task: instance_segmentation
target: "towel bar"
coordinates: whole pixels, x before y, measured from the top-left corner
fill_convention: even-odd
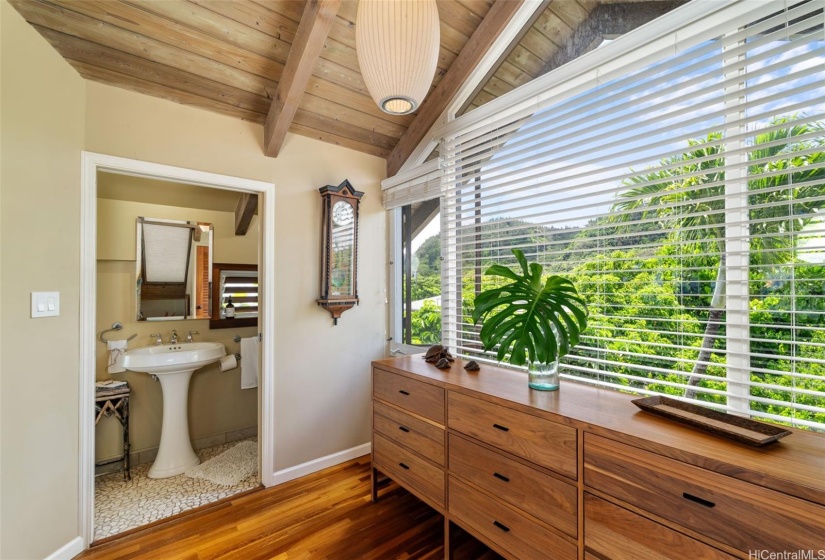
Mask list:
[[[103,330],[99,333],[98,337],[101,342],[105,344],[110,341],[106,339],[102,336],[109,332],[122,330],[123,326],[122,323],[118,322],[113,323],[111,328]],[[137,334],[134,334],[128,338],[127,342],[132,340],[137,337]]]

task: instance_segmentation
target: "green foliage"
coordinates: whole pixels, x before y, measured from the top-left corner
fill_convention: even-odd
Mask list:
[[[520,264],[522,275],[502,265],[492,265],[484,275],[502,277],[512,281],[506,285],[484,291],[475,297],[472,317],[475,325],[484,320],[479,336],[486,351],[498,345],[497,356],[500,361],[507,357],[509,362],[515,365],[524,365],[527,361],[548,364],[568,353],[570,349],[578,343],[580,334],[587,326],[587,307],[571,281],[558,276],[542,277],[543,267],[537,263],[528,263],[522,251],[513,248],[513,253]]]
[[[416,272],[416,276],[440,276],[440,235],[433,235],[424,241],[424,243],[414,252],[418,260],[418,266]]]
[[[490,339],[469,322],[483,292],[504,288],[505,276],[478,276],[478,270],[491,264],[518,265],[509,254],[511,246],[540,257],[552,248],[554,270],[573,283],[589,309],[587,333],[573,356],[566,357],[563,363],[632,377],[621,381],[628,389],[644,389],[683,397],[683,384],[693,377],[697,384],[696,400],[724,404],[728,401],[726,321],[711,321],[712,313],[724,313],[725,266],[725,196],[724,153],[719,151],[720,134],[714,134],[690,141],[684,153],[659,163],[666,171],[640,171],[618,198],[611,217],[593,219],[583,229],[549,229],[512,218],[478,224],[482,251],[471,258],[460,256],[465,346],[489,349]],[[825,264],[802,260],[803,239],[822,240],[821,234],[804,235],[806,226],[821,222],[825,209],[825,136],[822,123],[795,123],[793,117],[775,118],[749,149],[748,198],[750,313],[749,324],[752,410],[825,424],[825,414],[792,407],[789,403],[825,409]],[[566,368],[566,373],[599,378],[599,374],[581,374],[581,368]],[[512,235],[517,238],[504,244],[495,240],[497,235]],[[512,339],[502,354],[499,346],[499,358],[514,352]],[[536,273],[522,266],[523,276],[535,279]],[[699,361],[706,362],[699,370],[692,366]],[[766,371],[794,373],[784,376]]]
[[[437,275],[431,275],[427,276],[418,276],[411,281],[411,300],[415,301],[436,296],[441,294],[441,278]]]
[[[431,301],[425,301],[420,309],[412,312],[411,319],[412,344],[417,345],[431,345],[440,343],[441,339],[441,308]]]

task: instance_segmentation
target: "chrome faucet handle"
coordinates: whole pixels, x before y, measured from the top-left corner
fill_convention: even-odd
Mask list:
[[[194,342],[193,337],[193,335],[198,334],[200,333],[197,331],[189,331],[187,337],[186,341],[189,342]]]
[[[178,341],[177,333],[175,329],[173,329],[171,334],[170,343],[172,344],[176,344]]]
[[[150,338],[151,337],[155,338],[155,344],[158,345],[162,345],[163,343],[162,339],[162,335],[159,333],[155,334],[150,334]]]

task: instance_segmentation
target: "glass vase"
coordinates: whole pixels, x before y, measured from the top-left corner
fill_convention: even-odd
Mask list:
[[[559,361],[557,360],[549,364],[534,362],[528,367],[528,386],[533,389],[545,391],[554,391],[559,389]]]

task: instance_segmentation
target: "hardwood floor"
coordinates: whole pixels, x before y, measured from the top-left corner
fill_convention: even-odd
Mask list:
[[[300,559],[382,560],[391,558],[408,559],[443,559],[443,517],[392,482],[381,490],[379,501],[373,504],[369,499],[370,457],[366,456],[276,487],[249,493],[220,503],[92,548],[76,558],[85,560],[132,559],[233,559],[244,560],[267,559],[287,560]],[[456,558],[492,559],[497,557],[474,539],[466,537],[454,547]]]

